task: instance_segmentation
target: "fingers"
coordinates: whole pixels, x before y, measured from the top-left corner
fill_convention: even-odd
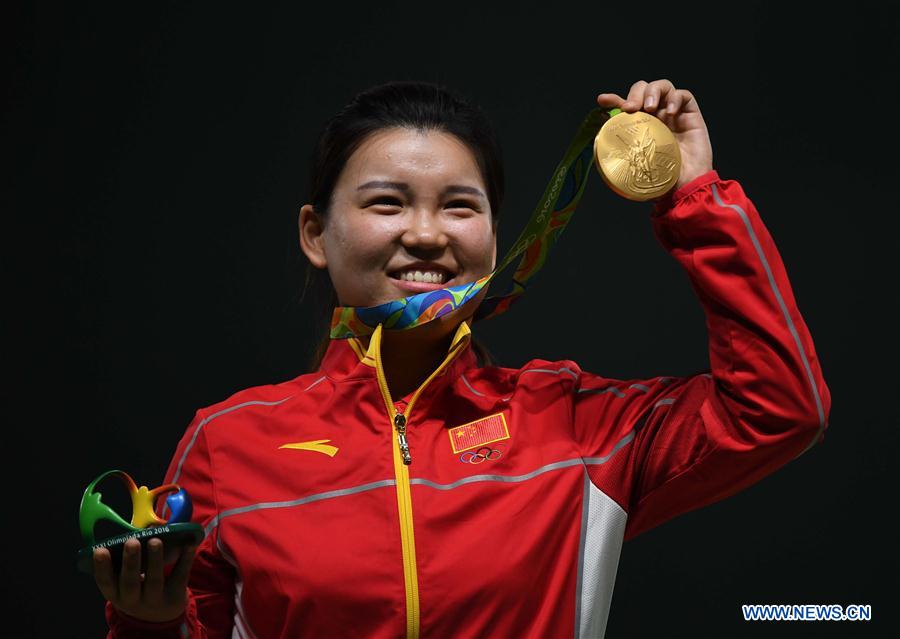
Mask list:
[[[167,590],[171,588],[170,592],[174,594],[174,589],[180,591],[184,589],[187,583],[191,567],[197,550],[197,546],[190,546],[185,548],[179,557],[170,574],[166,586]]]
[[[183,551],[183,547],[179,547],[176,545],[171,544],[167,545],[163,544],[163,565],[168,566],[176,561]]]
[[[625,100],[615,93],[606,93],[598,95],[597,102],[601,107],[618,108],[630,113],[643,109],[650,111],[655,110],[660,103],[661,96],[665,95],[669,90],[674,88],[669,80],[661,80],[651,83],[641,80],[632,85]]]
[[[626,112],[632,113],[641,110],[651,113],[658,112],[660,117],[667,115],[671,116],[681,112],[695,112],[699,110],[693,95],[689,90],[677,89],[669,79],[660,79],[649,83],[643,80],[634,83],[629,91],[627,99],[622,99],[619,95],[612,93],[599,94],[597,101],[601,107],[612,108],[619,108]]]
[[[147,553],[148,553],[146,570],[144,582],[144,594],[146,598],[157,599],[163,594],[164,575],[163,548],[163,542],[156,538],[151,538],[147,544]]]
[[[599,106],[607,108],[621,108],[621,106],[625,101],[623,98],[616,94],[612,93],[605,93],[598,95],[597,102]]]
[[[680,106],[680,110],[683,112],[699,112],[699,107],[693,94],[687,90],[679,90],[678,93],[682,99]]]
[[[644,81],[639,81],[633,85],[629,94],[629,102],[634,102],[635,110],[642,109],[647,112],[655,112],[659,109],[664,108],[668,111],[668,103],[677,92],[672,82],[666,78],[648,83]]]
[[[672,91],[667,97],[665,109],[666,113],[670,115],[677,113],[682,106],[684,99],[684,91]]]
[[[108,600],[114,600],[118,595],[117,585],[113,573],[111,557],[110,553],[106,548],[93,550],[93,559],[94,575],[96,583],[102,594]]]
[[[127,540],[124,546],[121,572],[119,582],[119,601],[126,606],[133,605],[139,601],[141,594],[140,571],[140,563],[141,543],[136,539],[132,538]]]
[[[646,90],[649,85],[646,81],[640,80],[633,84],[629,91],[628,96],[622,108],[625,112],[634,112],[639,110],[644,106]]]
[[[122,565],[117,578],[112,566],[112,558],[108,549],[95,549],[93,556],[95,579],[102,595],[119,610],[135,618],[151,622],[168,621],[183,613],[187,598],[187,581],[196,551],[196,546],[183,549],[171,573],[166,576],[165,552],[166,546],[161,539],[154,537],[148,540],[144,551],[146,555],[146,573],[141,575],[141,542],[134,538],[128,539],[122,548]]]

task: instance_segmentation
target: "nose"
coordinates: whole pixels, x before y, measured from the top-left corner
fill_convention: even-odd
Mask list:
[[[443,227],[440,214],[426,207],[417,207],[410,212],[408,223],[401,237],[401,242],[407,247],[411,248],[415,247],[433,249],[446,247],[448,243],[448,238]]]

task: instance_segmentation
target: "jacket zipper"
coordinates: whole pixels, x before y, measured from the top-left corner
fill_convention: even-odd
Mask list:
[[[418,585],[412,510],[408,467],[412,460],[407,435],[409,416],[418,398],[431,381],[453,360],[465,344],[467,340],[461,340],[453,346],[441,364],[423,383],[414,393],[404,413],[397,411],[390,394],[383,368],[380,349],[381,324],[372,335],[371,339],[376,340],[375,359],[377,380],[392,424],[392,447],[401,534],[401,544],[404,569],[407,621],[407,639],[418,639],[420,632],[420,619]],[[393,432],[396,431],[396,446],[393,440]]]

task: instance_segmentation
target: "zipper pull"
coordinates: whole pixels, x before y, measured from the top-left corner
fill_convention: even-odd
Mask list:
[[[394,422],[398,435],[398,445],[405,465],[411,465],[411,456],[406,434],[406,418],[404,414],[399,413],[394,416]]]

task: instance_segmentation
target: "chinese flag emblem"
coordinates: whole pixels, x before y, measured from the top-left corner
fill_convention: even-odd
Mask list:
[[[458,453],[493,442],[509,439],[510,437],[504,413],[498,413],[452,428],[448,431],[453,452]]]

